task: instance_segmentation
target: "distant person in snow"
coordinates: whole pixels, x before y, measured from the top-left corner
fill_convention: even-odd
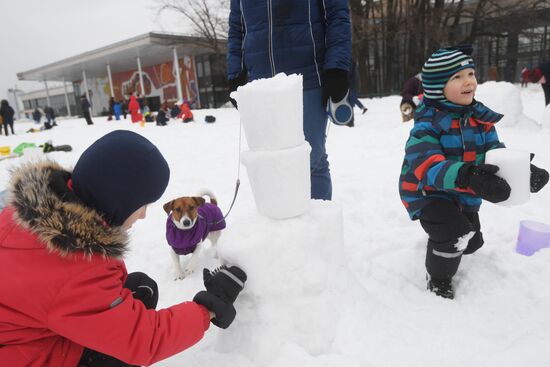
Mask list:
[[[90,112],[90,108],[91,106],[85,94],[84,93],[81,97],[81,107],[83,115],[88,125],[93,125],[93,122],[91,118]]]
[[[495,125],[503,116],[493,111],[474,99],[477,86],[471,46],[462,46],[439,49],[433,53],[423,66],[422,79],[424,94],[422,104],[415,113],[415,122],[405,148],[406,153],[402,166],[399,187],[401,199],[412,220],[419,220],[422,227],[428,235],[427,249],[425,262],[427,273],[427,289],[439,296],[451,299],[455,297],[452,279],[458,270],[462,255],[472,254],[484,244],[478,212],[483,199],[495,203],[509,199],[511,188],[505,180],[496,175],[500,167],[483,163],[487,151],[505,147],[499,140]],[[531,192],[538,192],[547,184],[549,176],[546,170],[531,165]]]
[[[132,124],[133,123],[141,122],[143,119],[143,115],[139,112],[141,111],[139,103],[137,99],[134,95],[131,95],[130,100],[128,106],[128,111],[130,112]]]
[[[348,75],[349,81],[349,100],[353,108],[356,106],[361,109],[361,114],[365,114],[368,109],[361,102],[358,97],[357,88],[357,84],[356,63],[353,59],[350,64],[350,71]],[[351,122],[346,125],[349,127],[354,127],[354,121],[353,117]]]
[[[525,65],[521,71],[521,86],[522,88],[527,87],[529,80],[530,71],[529,70]]]
[[[538,81],[541,85],[543,89],[545,97],[545,106],[548,106],[550,103],[550,61],[546,60],[542,62],[541,62],[538,68],[540,71],[541,76],[539,80]]]
[[[45,122],[52,127],[55,126],[57,126],[57,124],[55,120],[56,116],[55,112],[53,108],[49,106],[46,106],[44,110],[45,116],[47,121]]]
[[[400,105],[400,109],[402,116],[402,121],[405,122],[410,121],[413,117],[416,106],[414,99],[416,97],[420,98],[423,91],[422,87],[421,74],[418,74],[405,81],[402,92],[402,99]]]
[[[33,111],[32,116],[33,120],[35,124],[40,124],[41,118],[42,118],[42,114],[39,109],[38,107]]]
[[[14,130],[14,111],[7,100],[2,100],[0,103],[0,114],[2,121],[2,125],[1,123],[0,128],[3,124],[5,136],[9,136],[8,130],[8,126],[10,129],[12,134],[15,135]]]
[[[128,231],[137,220],[145,218],[147,206],[160,198],[167,187],[170,171],[166,161],[156,146],[140,135],[129,131],[119,130],[103,136],[84,151],[71,172],[51,160],[25,164],[13,170],[8,188],[8,201],[0,216],[0,277],[4,280],[0,285],[0,337],[0,360],[2,366],[49,367],[123,367],[150,365],[181,352],[201,340],[211,323],[223,329],[231,325],[236,315],[234,303],[246,280],[246,273],[232,265],[213,272],[203,271],[205,290],[199,291],[191,301],[156,310],[159,294],[156,282],[144,273],[128,273],[122,256],[128,251],[129,236]]]

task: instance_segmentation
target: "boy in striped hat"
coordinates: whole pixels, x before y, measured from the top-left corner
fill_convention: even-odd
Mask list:
[[[401,199],[412,220],[419,219],[422,227],[429,236],[426,255],[427,287],[437,295],[446,298],[454,298],[452,278],[457,272],[462,256],[473,253],[484,244],[478,213],[483,198],[496,204],[509,198],[511,188],[505,180],[495,175],[499,168],[494,165],[484,164],[485,153],[492,149],[503,148],[504,144],[500,142],[494,125],[503,117],[474,99],[477,84],[471,46],[458,46],[436,50],[425,63],[422,71],[423,101],[415,111],[414,124],[406,145],[406,153],[401,172],[399,187]],[[531,164],[531,192],[538,192],[548,181],[548,172]]]

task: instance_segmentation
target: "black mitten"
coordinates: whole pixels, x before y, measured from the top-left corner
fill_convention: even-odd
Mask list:
[[[530,166],[531,171],[530,180],[530,191],[533,193],[539,192],[549,181],[549,172],[544,169],[542,169],[532,164]]]
[[[225,302],[215,295],[207,291],[201,291],[195,295],[193,301],[204,306],[211,312],[215,314],[215,317],[210,321],[215,325],[223,329],[227,329],[234,320],[236,315],[236,311],[232,303]]]
[[[323,105],[326,106],[329,98],[332,98],[332,102],[338,102],[342,100],[346,95],[349,89],[348,72],[344,70],[338,69],[329,69],[325,71],[323,82]]]
[[[495,203],[501,202],[507,200],[511,194],[511,189],[507,182],[502,178],[495,175],[499,168],[498,166],[487,164],[474,165],[469,162],[461,167],[458,173],[456,181],[458,187],[462,188],[471,187],[474,192],[482,198],[488,201]]]
[[[233,304],[241,290],[242,290],[247,279],[246,273],[241,269],[236,266],[226,267],[227,266],[222,266],[212,271],[205,268],[203,271],[203,279],[207,291],[215,295],[225,302],[231,304]]]
[[[239,86],[244,86],[247,82],[247,73],[246,71],[242,71],[237,77],[228,80],[228,84],[229,94],[231,94],[231,92],[236,91]],[[238,108],[236,100],[230,97],[229,98],[230,102],[232,103],[235,108]]]

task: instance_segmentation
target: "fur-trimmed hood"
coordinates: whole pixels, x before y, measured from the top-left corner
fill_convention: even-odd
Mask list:
[[[120,227],[109,227],[98,212],[76,200],[63,200],[57,192],[52,188],[51,179],[53,174],[60,173],[70,176],[70,173],[54,162],[49,160],[28,163],[18,167],[12,171],[7,197],[7,204],[14,208],[14,220],[21,226],[39,237],[49,250],[65,256],[77,252],[83,252],[88,256],[99,254],[108,257],[121,257],[126,250],[128,239],[127,232]]]

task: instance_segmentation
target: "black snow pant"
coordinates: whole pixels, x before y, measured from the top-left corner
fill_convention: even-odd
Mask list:
[[[85,111],[84,110],[83,115],[88,125],[92,125],[93,123],[92,119],[91,121],[91,116],[89,111]]]
[[[4,122],[3,127],[4,127],[5,135],[8,136],[8,127],[10,127],[12,134],[15,135],[14,132],[13,122],[9,123]]]
[[[131,289],[134,299],[140,300],[145,305],[147,309],[155,309],[158,302],[158,288],[156,282],[145,274],[140,272],[129,273],[123,288]],[[104,354],[85,348],[80,361],[77,367],[132,367],[132,366],[119,360]]]
[[[450,279],[456,274],[463,254],[465,255],[473,253],[481,247],[484,243],[482,234],[480,230],[480,224],[478,212],[462,212],[456,204],[450,201],[443,199],[434,199],[430,204],[423,209],[419,219],[422,226],[425,231],[429,236],[425,263],[428,274],[433,278],[440,279]],[[456,247],[460,238],[473,232],[476,232],[469,241],[466,247],[461,249]]]
[[[543,84],[542,83],[543,92],[544,90],[545,100],[545,104],[547,107],[550,103],[550,80]]]

